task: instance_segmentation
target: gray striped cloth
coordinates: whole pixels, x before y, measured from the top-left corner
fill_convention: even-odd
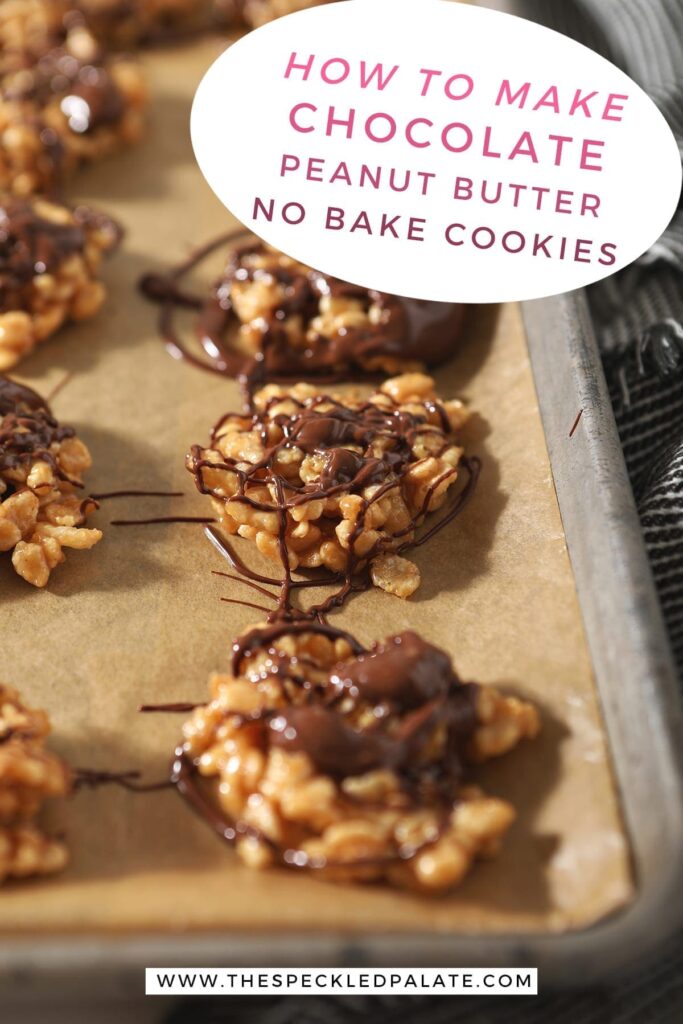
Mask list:
[[[665,619],[679,670],[683,674],[683,207],[681,203],[668,229],[646,255],[624,271],[588,288],[588,295],[623,448]],[[683,153],[683,0],[526,0],[520,12],[582,42],[617,64],[646,90],[667,119]]]
[[[633,266],[587,290],[626,459],[663,610],[676,656],[683,675],[683,275],[683,208],[679,210],[670,227],[652,249]],[[201,1018],[203,1024],[432,1024],[631,1024],[679,1024],[683,1018],[683,935],[644,971],[634,971],[617,983],[588,991],[525,997],[411,999],[407,998],[237,998],[178,1005],[168,1018],[168,1024],[188,1024]],[[648,91],[668,120],[683,150],[683,0],[527,0],[519,12],[581,41],[615,62]]]

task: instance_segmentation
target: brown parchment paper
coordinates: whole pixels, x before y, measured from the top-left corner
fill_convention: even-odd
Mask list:
[[[68,836],[73,863],[62,877],[0,889],[0,931],[19,933],[216,929],[254,931],[484,932],[556,931],[584,926],[622,906],[632,895],[628,856],[517,307],[473,310],[458,356],[438,377],[444,396],[461,395],[478,411],[468,430],[468,447],[485,459],[480,488],[463,516],[417,553],[424,585],[409,603],[375,591],[357,597],[335,620],[367,642],[410,626],[450,650],[463,677],[506,685],[541,704],[545,724],[541,738],[480,771],[482,786],[513,801],[519,816],[498,860],[480,865],[456,893],[436,900],[376,887],[341,886],[282,871],[252,873],[193,816],[173,791],[137,796],[112,787],[81,793],[50,813],[50,825]],[[145,56],[154,101],[149,135],[141,147],[77,177],[70,194],[114,212],[128,229],[127,242],[106,271],[112,294],[104,312],[91,324],[70,328],[21,366],[18,378],[47,393],[70,372],[74,375],[53,401],[57,416],[75,424],[95,455],[88,485],[93,492],[129,488],[184,490],[184,499],[129,499],[105,502],[95,520],[106,532],[102,543],[90,553],[71,553],[42,593],[15,577],[5,559],[0,562],[1,676],[53,716],[54,746],[78,767],[141,769],[150,782],[163,777],[182,723],[177,716],[139,715],[138,703],[203,700],[210,671],[225,668],[232,636],[259,618],[253,611],[219,603],[219,596],[245,597],[238,586],[210,574],[225,567],[197,525],[108,528],[110,519],[208,512],[182,465],[187,445],[205,438],[213,421],[237,400],[234,385],[169,359],[155,334],[155,313],[135,292],[138,275],[183,257],[189,248],[231,225],[230,219],[204,183],[194,161],[187,132],[193,89],[223,44],[207,40]]]

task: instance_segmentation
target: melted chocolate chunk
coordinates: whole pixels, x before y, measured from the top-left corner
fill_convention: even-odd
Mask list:
[[[31,411],[43,410],[49,413],[49,407],[47,403],[37,392],[6,377],[0,375],[0,416],[4,416],[10,413],[17,413],[22,410]]]
[[[459,683],[447,654],[429,643],[413,631],[406,631],[387,640],[351,661],[336,666],[331,676],[331,684],[353,696],[377,704],[386,702],[400,710],[413,709],[429,701],[444,697]]]
[[[307,701],[264,715],[268,742],[283,749],[307,753],[319,771],[337,777],[356,775],[385,767],[410,776],[417,756],[439,724],[446,730],[447,738],[440,783],[451,787],[459,782],[464,772],[462,753],[476,726],[475,704],[478,687],[459,681],[447,654],[410,631],[392,637],[366,652],[351,635],[326,625],[301,620],[294,623],[279,621],[270,626],[255,628],[234,645],[232,672],[238,677],[245,669],[245,661],[260,653],[267,656],[259,666],[260,678],[292,683]],[[345,639],[354,655],[332,669],[322,689],[307,674],[305,660],[287,654],[276,646],[279,639],[313,634],[332,640]],[[359,706],[385,707],[371,727],[359,729],[352,722]],[[339,700],[345,700],[343,712]]]
[[[101,56],[97,54],[94,62],[78,60],[65,45],[56,45],[38,57],[29,53],[12,55],[6,59],[11,64],[5,71],[1,92],[5,100],[19,102],[30,102],[42,108],[57,98],[71,130],[78,134],[87,134],[101,127],[117,123],[125,112],[124,100],[120,90],[104,67],[99,63]]]
[[[323,467],[320,477],[321,486],[325,490],[349,484],[353,481],[359,479],[363,481],[363,486],[369,485],[382,477],[386,471],[386,464],[380,459],[366,460],[362,455],[344,448],[331,448],[324,454]]]
[[[84,226],[77,224],[59,224],[39,216],[30,202],[22,199],[8,199],[0,209],[0,312],[23,307],[22,290],[35,276],[51,272],[63,261],[74,254],[83,252],[86,241]]]
[[[335,711],[317,705],[293,707],[279,713],[268,722],[270,745],[292,752],[305,752],[320,772],[335,777],[345,777],[359,775],[380,767],[395,767],[403,748],[380,733],[363,733],[354,729]]]
[[[60,426],[51,413],[47,405],[37,393],[4,377],[0,378],[0,473],[28,465],[37,460],[47,462],[59,478],[80,487],[79,482],[71,480],[60,468],[56,456],[51,450],[51,446],[76,435],[74,429],[68,426]]]
[[[119,225],[104,214],[84,206],[78,206],[73,211],[73,222],[65,224],[49,220],[39,214],[30,201],[18,198],[8,198],[0,207],[0,312],[26,308],[25,289],[35,277],[54,272],[62,263],[74,255],[84,253],[87,243],[89,230],[105,231],[110,235],[112,248],[118,244],[123,234]]]
[[[80,69],[78,75],[67,91],[60,104],[62,111],[67,118],[70,129],[78,134],[84,134],[94,131],[103,126],[116,124],[126,111],[121,92],[104,69],[92,66],[87,66]]]
[[[318,413],[314,410],[302,412],[289,429],[289,437],[296,446],[309,453],[319,451],[345,444],[366,446],[369,439],[369,431],[356,418],[351,411],[341,407],[331,415]]]

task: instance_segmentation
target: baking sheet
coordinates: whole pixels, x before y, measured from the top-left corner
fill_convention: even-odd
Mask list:
[[[463,677],[504,684],[541,704],[543,736],[479,773],[483,787],[514,802],[519,816],[498,860],[480,866],[454,894],[436,900],[376,887],[332,885],[300,874],[250,872],[197,821],[173,792],[137,796],[112,787],[81,795],[51,813],[51,825],[66,834],[73,850],[72,866],[59,878],[4,888],[0,897],[0,931],[21,934],[211,930],[238,932],[555,932],[588,925],[627,903],[633,894],[627,850],[518,311],[511,306],[473,310],[458,357],[437,375],[442,394],[463,396],[477,412],[467,432],[468,449],[482,455],[486,464],[476,498],[457,522],[416,553],[424,585],[408,604],[376,591],[359,596],[333,619],[367,642],[410,626],[450,650]],[[71,553],[44,593],[32,590],[1,564],[0,603],[4,678],[52,713],[55,747],[79,767],[141,769],[151,781],[163,775],[181,723],[177,717],[138,715],[138,703],[203,699],[210,671],[226,668],[232,635],[254,622],[254,611],[218,603],[219,596],[242,597],[240,586],[210,575],[222,562],[196,525],[107,528],[110,519],[207,512],[183,467],[183,454],[237,398],[233,384],[171,361],[155,335],[153,310],[134,292],[138,275],[174,260],[231,222],[197,171],[187,135],[192,91],[222,45],[206,41],[145,56],[154,101],[151,128],[144,146],[78,177],[74,196],[106,206],[129,230],[123,250],[108,267],[111,301],[96,321],[66,331],[24,364],[16,377],[45,392],[75,372],[53,403],[57,415],[76,425],[96,459],[87,483],[93,492],[131,488],[183,490],[186,498],[106,501],[96,519],[106,537],[91,553]]]

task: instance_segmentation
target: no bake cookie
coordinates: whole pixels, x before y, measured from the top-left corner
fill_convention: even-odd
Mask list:
[[[70,426],[61,426],[53,416],[46,402],[32,390],[0,376],[0,553],[10,553],[14,571],[35,587],[45,587],[53,569],[65,560],[63,548],[89,549],[101,539],[101,531],[84,526],[88,517],[98,506],[95,501],[82,495],[82,475],[91,465],[90,453]]]
[[[311,384],[298,384],[290,388],[271,384],[254,395],[251,412],[225,414],[214,428],[208,447],[193,446],[186,462],[200,492],[209,495],[224,531],[252,540],[262,554],[283,564],[286,578],[291,570],[325,568],[345,581],[340,599],[350,591],[355,575],[368,566],[375,585],[400,597],[408,597],[419,587],[420,571],[402,553],[416,543],[416,532],[427,517],[447,504],[465,453],[454,437],[468,417],[461,401],[440,401],[431,378],[421,374],[409,374],[390,379],[367,398],[354,393],[334,396]],[[476,463],[467,460],[468,487],[456,497],[440,520],[442,525],[459,510],[476,477]]]
[[[206,368],[257,383],[275,380],[296,380],[308,377],[339,378],[378,373],[391,374],[433,366],[445,361],[455,351],[463,317],[463,305],[409,299],[352,285],[308,267],[257,240],[231,248],[225,269],[206,297],[188,292],[182,282],[186,274],[222,245],[222,238],[201,249],[189,262],[165,278],[152,275],[143,280],[143,291],[162,304],[161,331],[173,353],[198,362],[174,323],[176,309],[193,306],[198,313],[195,328]]]
[[[42,40],[33,36],[21,47],[4,47],[0,52],[0,189],[24,196],[37,192],[54,193],[61,185],[66,175],[79,165],[104,157],[121,146],[139,139],[143,129],[143,113],[147,98],[143,77],[138,65],[127,57],[107,57],[80,17],[65,20],[64,28]]]
[[[9,369],[69,320],[81,320],[96,314],[107,294],[98,276],[103,257],[117,246],[120,235],[117,227],[111,220],[84,207],[71,208],[39,198],[25,199],[5,195],[0,197],[0,372]]]
[[[231,673],[213,677],[211,702],[196,709],[186,724],[174,767],[174,779],[181,792],[223,837],[234,840],[241,859],[255,868],[277,865],[312,869],[338,881],[384,880],[426,891],[441,891],[460,882],[476,858],[493,854],[515,816],[508,802],[486,795],[469,780],[471,764],[505,753],[539,730],[538,712],[527,702],[501,695],[495,688],[461,683],[445,653],[409,631],[365,651],[348,635],[324,625],[301,622],[257,627],[236,642]]]
[[[6,879],[53,873],[63,868],[68,858],[66,847],[61,841],[46,836],[33,822],[45,799],[67,795],[71,784],[71,775],[64,762],[45,748],[45,740],[50,730],[49,720],[44,712],[27,708],[13,689],[0,684],[0,883]]]

